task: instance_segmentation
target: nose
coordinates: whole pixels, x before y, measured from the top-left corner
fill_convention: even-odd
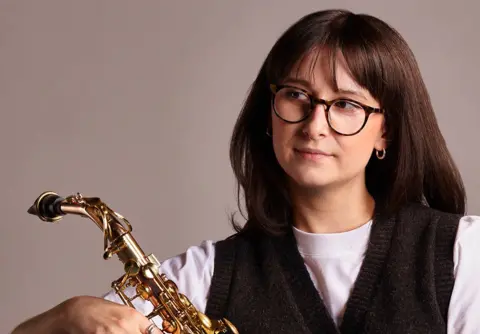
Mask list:
[[[305,121],[302,129],[302,133],[306,135],[311,139],[315,139],[323,137],[329,133],[330,129],[327,120],[326,106],[323,104],[316,104],[310,115]]]

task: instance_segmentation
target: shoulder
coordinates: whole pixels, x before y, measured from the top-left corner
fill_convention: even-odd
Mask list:
[[[480,261],[478,261],[478,254],[480,254],[480,215],[467,215],[460,218],[455,240],[454,249],[455,275],[457,274],[459,265],[466,266],[478,267],[479,269],[478,273],[480,274]]]
[[[215,256],[215,246],[216,242],[212,240],[205,240],[197,245],[190,246],[183,252],[172,257],[166,259],[161,262],[160,271],[168,277],[175,278],[180,275],[197,275],[197,276],[211,273],[213,268],[210,268],[209,264]]]
[[[433,208],[421,203],[412,202],[406,204],[399,210],[398,215],[403,216],[408,216],[417,218],[423,218],[427,220],[431,219],[438,220],[439,218],[448,219],[459,221],[460,219],[464,217],[462,214],[446,212],[435,208]]]
[[[196,245],[190,246],[183,252],[165,259],[161,261],[160,272],[177,285],[179,292],[183,294],[192,302],[194,306],[201,310],[205,308],[207,295],[209,290],[214,269],[215,247],[215,241],[211,240],[205,240]],[[141,313],[146,314],[152,310],[152,305],[149,303],[138,298],[134,301],[134,305]],[[103,299],[122,304],[121,300],[113,290],[112,290],[103,295]],[[126,292],[129,297],[135,295],[135,291],[131,288],[127,288]]]
[[[454,273],[455,281],[450,301],[448,325],[449,333],[478,333],[480,330],[480,318],[477,316],[480,311],[480,272],[480,263],[479,259],[480,249],[480,216],[472,215],[462,216],[460,220],[454,244]]]
[[[447,212],[419,203],[409,203],[396,212],[396,218],[398,223],[410,231],[416,231],[416,233],[424,234],[426,233],[437,239],[436,241],[445,245],[450,244],[451,246],[452,241],[458,233],[458,229],[460,225],[464,226],[467,221],[480,217],[480,216],[467,216],[460,213],[455,213]]]
[[[214,270],[215,244],[214,240],[206,240],[197,245],[191,246],[182,253],[164,260],[161,264],[160,271],[164,274],[177,285],[179,291],[186,296],[198,309],[203,310],[206,304],[206,299],[209,291]]]

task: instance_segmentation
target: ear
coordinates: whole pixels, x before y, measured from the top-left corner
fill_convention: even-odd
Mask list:
[[[387,137],[387,132],[386,130],[385,119],[382,124],[382,126],[379,132],[378,131],[378,136],[375,142],[374,146],[375,150],[382,151],[383,149],[387,149],[388,144]]]

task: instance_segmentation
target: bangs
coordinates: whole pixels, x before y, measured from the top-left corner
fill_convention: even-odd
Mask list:
[[[338,90],[336,70],[337,63],[341,57],[347,72],[359,86],[369,91],[371,95],[383,105],[389,99],[386,92],[391,91],[387,86],[388,80],[386,73],[394,74],[394,68],[385,63],[385,57],[389,58],[388,49],[382,41],[381,33],[373,27],[365,22],[361,16],[352,16],[344,14],[332,21],[313,23],[301,29],[295,28],[287,31],[272,49],[266,69],[266,75],[269,83],[280,83],[289,77],[297,77],[301,67],[308,69],[308,73],[301,73],[313,79],[316,66],[319,60],[326,63],[328,70],[325,78],[334,91]]]

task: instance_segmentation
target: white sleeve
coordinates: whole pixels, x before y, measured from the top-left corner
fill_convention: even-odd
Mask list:
[[[199,311],[205,312],[206,304],[213,274],[214,268],[214,254],[215,250],[213,241],[207,240],[198,245],[189,247],[185,252],[176,256],[166,259],[161,263],[160,272],[163,273],[177,285],[179,292],[185,295]],[[136,309],[145,315],[151,312],[153,308],[150,302],[144,301],[140,298],[137,298],[132,302]],[[123,303],[113,289],[101,297],[107,300],[122,304]],[[126,292],[128,296],[132,296],[134,292],[132,288],[127,288]],[[158,319],[155,319],[156,324]]]
[[[480,333],[480,227],[480,216],[464,216],[460,221],[454,247],[454,268],[455,282],[451,297],[448,315],[448,334],[467,334]]]

